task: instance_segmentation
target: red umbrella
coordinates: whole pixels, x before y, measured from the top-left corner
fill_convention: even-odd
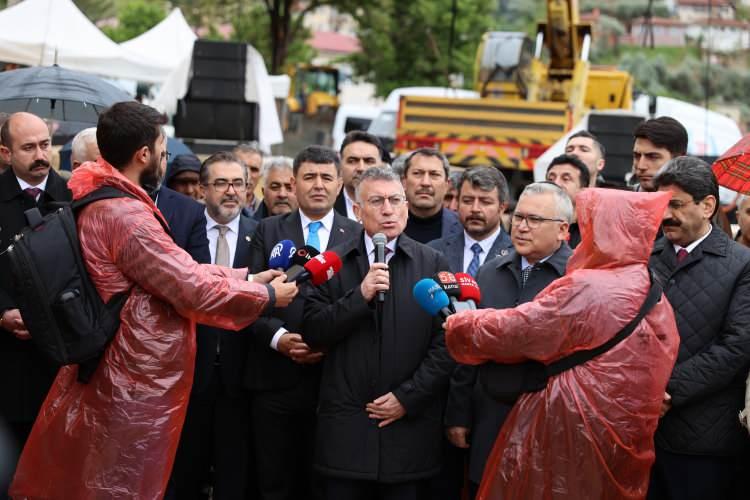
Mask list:
[[[750,194],[750,133],[741,139],[718,159],[712,164],[712,169],[715,174],[720,185],[733,190],[746,194]]]

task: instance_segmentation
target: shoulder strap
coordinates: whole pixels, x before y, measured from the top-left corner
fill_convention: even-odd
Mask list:
[[[76,213],[87,205],[96,201],[107,199],[129,197],[127,198],[137,199],[136,196],[111,186],[102,186],[82,198],[73,202],[71,205],[73,212]],[[158,217],[154,212],[154,216],[169,236],[173,238],[171,231],[167,225],[166,226],[161,217]]]
[[[659,300],[662,294],[662,286],[652,277],[650,290],[636,317],[621,329],[613,338],[601,345],[595,348],[576,352],[557,361],[546,366],[546,370],[547,377],[552,377],[578,365],[582,364],[608,351],[630,335]]]

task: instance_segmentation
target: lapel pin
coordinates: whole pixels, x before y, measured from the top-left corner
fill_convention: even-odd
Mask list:
[[[251,241],[251,237],[248,235],[246,235],[245,238],[247,242],[250,242]]]
[[[500,253],[500,256],[507,256],[509,253],[510,252],[506,249],[502,249]]]
[[[339,228],[339,232],[341,233],[345,233],[345,230],[343,228]]]

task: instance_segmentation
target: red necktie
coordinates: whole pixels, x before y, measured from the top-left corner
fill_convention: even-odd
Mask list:
[[[31,188],[25,188],[24,191],[26,194],[36,201],[38,196],[41,194],[42,190],[39,188],[33,187],[29,187]]]
[[[678,264],[682,263],[688,256],[689,255],[688,251],[684,248],[680,248],[676,255],[676,259]]]

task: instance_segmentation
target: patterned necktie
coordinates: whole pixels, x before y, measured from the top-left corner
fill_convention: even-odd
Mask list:
[[[689,255],[688,251],[684,248],[680,248],[676,255],[676,259],[678,264],[682,263],[688,256]]]
[[[34,187],[24,188],[24,193],[31,197],[34,201],[37,201],[37,197],[42,193],[42,189]]]
[[[215,264],[226,267],[230,267],[230,255],[228,242],[226,238],[226,234],[229,230],[229,226],[220,225],[215,226],[219,233],[216,245]]]
[[[480,255],[483,251],[482,247],[476,242],[470,247],[473,253],[473,257],[469,264],[467,269],[467,273],[471,276],[475,278],[477,273],[480,266]]]
[[[313,247],[320,252],[320,242],[318,234],[318,231],[322,225],[322,223],[318,221],[308,223],[308,235],[307,239],[306,244]]]
[[[529,265],[524,269],[522,269],[521,274],[521,282],[522,288],[526,286],[525,285],[531,273],[534,266],[533,265]]]

